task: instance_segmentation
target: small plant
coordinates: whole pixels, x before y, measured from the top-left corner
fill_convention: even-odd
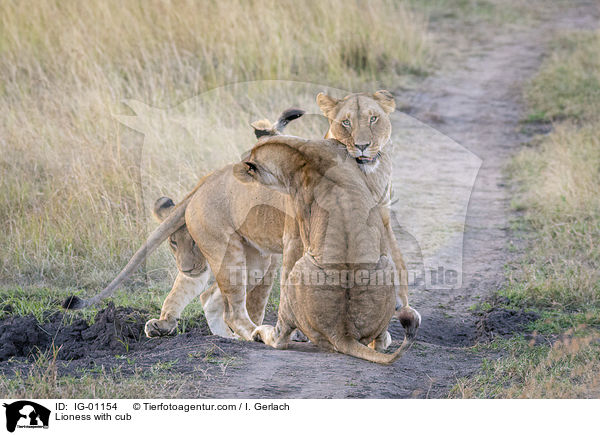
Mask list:
[[[168,361],[160,361],[154,364],[151,369],[152,372],[155,373],[162,371],[167,371],[171,369],[177,364],[178,360],[177,358],[176,360]]]

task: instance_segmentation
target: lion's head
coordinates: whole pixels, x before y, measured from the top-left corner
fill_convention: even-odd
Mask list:
[[[389,117],[396,107],[393,95],[384,89],[371,94],[367,93],[359,93],[351,94],[339,100],[323,93],[317,94],[317,103],[324,115],[328,118],[330,125],[326,138],[333,138],[343,143],[346,147],[349,154],[355,158],[361,169],[365,172],[371,172],[376,169],[381,151],[390,140],[391,132],[391,123]]]
[[[185,225],[172,234],[169,238],[169,245],[174,254],[179,271],[190,277],[196,277],[206,271],[207,266],[207,262],[204,256],[200,251]],[[167,218],[175,206],[174,202],[169,197],[161,197],[155,201],[153,213],[156,219],[160,222]]]

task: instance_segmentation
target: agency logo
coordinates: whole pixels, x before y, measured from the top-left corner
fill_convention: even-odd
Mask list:
[[[22,400],[7,404],[2,404],[6,409],[6,427],[9,432],[14,432],[16,428],[24,428],[28,429],[43,428],[47,429],[49,424],[50,415],[51,411],[43,406],[31,401]]]

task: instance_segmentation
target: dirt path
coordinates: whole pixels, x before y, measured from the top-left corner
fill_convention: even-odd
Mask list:
[[[150,368],[158,362],[173,362],[173,372],[190,379],[178,391],[169,393],[181,397],[249,398],[375,398],[444,397],[458,378],[471,375],[479,369],[483,356],[470,349],[481,333],[477,326],[478,318],[467,309],[502,285],[508,253],[509,200],[501,169],[526,136],[518,124],[523,112],[520,87],[523,81],[531,76],[539,65],[544,48],[556,29],[590,27],[595,21],[589,14],[590,4],[583,4],[554,19],[515,29],[507,27],[492,34],[480,27],[480,38],[471,43],[443,70],[425,80],[418,90],[408,93],[399,92],[407,113],[450,137],[480,158],[482,162],[468,206],[462,252],[463,266],[462,288],[449,290],[414,290],[410,302],[424,317],[416,345],[394,366],[384,367],[342,355],[320,351],[310,344],[293,344],[289,350],[278,351],[257,343],[243,343],[211,336],[199,329],[167,339],[139,341],[126,356],[133,364],[119,362],[123,374]],[[80,322],[62,331],[65,343],[78,344],[69,357],[78,359],[60,366],[61,374],[98,366],[115,367],[115,356],[123,346],[114,333],[120,327],[119,337],[135,340],[146,317],[131,318],[129,311],[109,309],[91,329]],[[10,319],[0,323],[0,334],[4,343],[22,340],[39,341],[54,333],[51,325],[45,325],[44,335],[36,329],[35,322]],[[508,331],[522,319],[501,311],[486,326]],[[403,335],[399,322],[392,322],[390,329],[396,346]],[[17,360],[0,365],[5,374],[21,363]],[[22,356],[3,345],[0,360],[11,355]],[[437,154],[430,159],[450,159],[447,155]],[[17,323],[24,328],[25,333],[17,331]],[[60,318],[56,318],[56,328],[60,328]],[[80,347],[83,355],[74,355]]]

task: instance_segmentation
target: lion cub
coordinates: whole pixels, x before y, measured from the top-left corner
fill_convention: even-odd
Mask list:
[[[304,253],[291,269],[286,282],[282,283],[277,326],[259,325],[252,334],[254,339],[277,348],[286,348],[293,329],[298,328],[314,343],[320,346],[378,363],[388,364],[399,358],[410,345],[414,337],[407,334],[401,347],[392,354],[383,354],[366,345],[375,341],[389,341],[387,326],[395,312],[395,265],[390,259],[392,252],[380,206],[365,183],[364,174],[339,142],[328,140],[309,141],[299,138],[279,136],[260,140],[245,160],[233,167],[234,176],[243,183],[257,182],[269,188],[288,194],[287,207],[295,216],[296,227],[285,226],[285,234],[296,231],[304,249]],[[284,249],[284,263],[287,252],[287,245]]]
[[[179,318],[184,309],[198,294],[198,279],[208,280],[208,263],[189,232],[185,224],[169,237],[169,246],[174,255],[179,273],[171,291],[164,301],[162,306],[160,319],[150,319],[145,326],[145,332],[148,337],[156,337],[173,334],[176,330]],[[216,335],[234,338],[235,334],[224,321],[224,300],[217,284],[213,283],[210,287],[200,294],[200,298],[207,323],[211,332]],[[305,112],[299,109],[291,108],[282,112],[277,121],[273,124],[266,119],[256,121],[251,124],[257,139],[262,137],[280,135],[290,122],[301,117]],[[250,316],[257,324],[261,324],[264,316],[266,298],[261,296],[270,294],[270,284],[265,284],[251,293],[246,300],[247,310]],[[175,208],[174,202],[169,197],[161,197],[155,201],[153,212],[154,216],[159,223],[163,222]],[[297,332],[294,337],[294,341],[303,341],[307,339]],[[206,281],[201,285],[203,290],[206,286]]]

